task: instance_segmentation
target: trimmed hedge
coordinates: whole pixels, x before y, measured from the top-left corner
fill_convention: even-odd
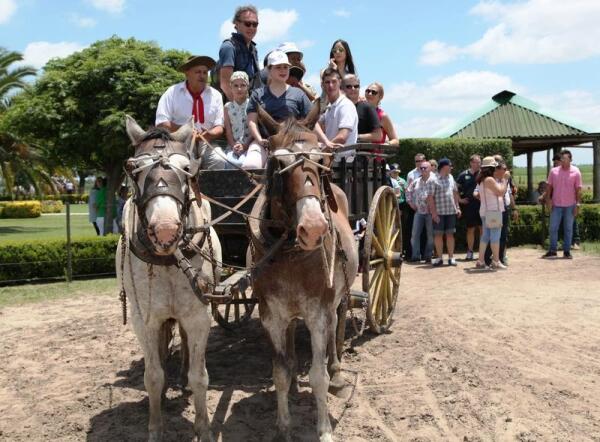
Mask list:
[[[398,162],[404,176],[415,167],[414,160],[415,154],[420,153],[425,154],[427,159],[434,159],[438,160],[444,157],[451,159],[454,167],[453,173],[457,176],[461,171],[466,170],[469,166],[469,157],[474,154],[479,154],[482,158],[490,155],[499,154],[504,157],[509,165],[512,165],[512,145],[511,140],[489,139],[456,139],[450,138],[440,139],[418,138],[412,138],[410,139],[401,139],[399,143],[398,152],[387,159],[388,163]]]
[[[46,200],[42,200],[41,203],[41,207],[42,213],[61,213],[64,207],[62,201]]]
[[[64,240],[39,240],[35,241],[17,241],[0,245],[0,283],[15,280],[30,280],[44,278],[60,277],[66,275],[67,259],[66,244]],[[115,272],[115,255],[119,235],[109,235],[104,237],[92,237],[76,240],[71,243],[73,269],[73,276],[102,274]]]
[[[84,203],[88,203],[89,198],[89,194],[85,193],[81,194],[77,194],[72,194],[47,195],[44,198],[48,200],[62,201],[62,203],[66,203],[67,201],[72,204]]]
[[[9,202],[4,202],[0,203],[0,218],[36,218],[42,215],[42,204],[38,201],[11,201]]]

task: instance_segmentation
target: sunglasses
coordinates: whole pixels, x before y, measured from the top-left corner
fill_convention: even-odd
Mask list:
[[[257,28],[259,24],[258,22],[248,21],[243,21],[240,23],[242,23],[247,27]]]
[[[429,169],[425,166],[423,167],[419,167],[419,169],[423,171],[427,170]]]
[[[334,53],[341,53],[345,52],[345,49],[343,48],[335,48],[331,51]]]
[[[378,95],[378,91],[376,90],[370,89],[366,89],[365,92],[365,94],[377,96],[375,95]]]
[[[356,90],[360,89],[360,85],[345,85],[345,88],[348,89],[356,89]]]

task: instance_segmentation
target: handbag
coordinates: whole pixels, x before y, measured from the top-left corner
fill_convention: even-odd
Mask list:
[[[486,205],[485,220],[485,226],[490,229],[494,229],[501,228],[503,224],[502,221],[502,213],[499,206],[498,199],[497,197],[496,199],[498,207],[498,210],[487,210],[488,206],[487,202],[485,185],[481,187],[483,187],[483,192]]]

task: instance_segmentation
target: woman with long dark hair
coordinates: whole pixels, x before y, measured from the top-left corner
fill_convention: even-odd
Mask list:
[[[330,57],[329,67],[338,70],[342,79],[347,74],[356,74],[356,71],[351,52],[348,44],[345,40],[339,39],[333,43],[331,48],[329,57]]]

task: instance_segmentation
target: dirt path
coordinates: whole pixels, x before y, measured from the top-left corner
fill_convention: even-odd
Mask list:
[[[365,337],[346,351],[343,362],[350,385],[344,398],[329,397],[336,441],[356,441],[600,440],[600,258],[576,255],[574,260],[540,261],[538,251],[519,249],[510,251],[511,265],[509,272],[470,272],[471,264],[460,263],[458,268],[434,268],[407,265],[403,268],[402,289],[391,334]],[[132,328],[120,326],[120,308],[115,295],[95,295],[0,310],[0,440],[23,441],[39,440],[140,441],[146,439],[147,401],[143,386],[143,360]],[[214,432],[224,441],[264,441],[273,436],[276,402],[270,378],[270,360],[258,321],[252,320],[242,334],[229,334],[215,326],[210,337],[207,358],[211,381],[208,404]],[[300,327],[298,342],[302,372],[300,393],[290,399],[296,441],[315,440],[315,411],[307,380],[308,336]],[[190,440],[193,414],[189,394],[175,387],[168,390],[164,413],[168,441]],[[172,385],[176,384],[178,357],[174,357],[168,366]]]

